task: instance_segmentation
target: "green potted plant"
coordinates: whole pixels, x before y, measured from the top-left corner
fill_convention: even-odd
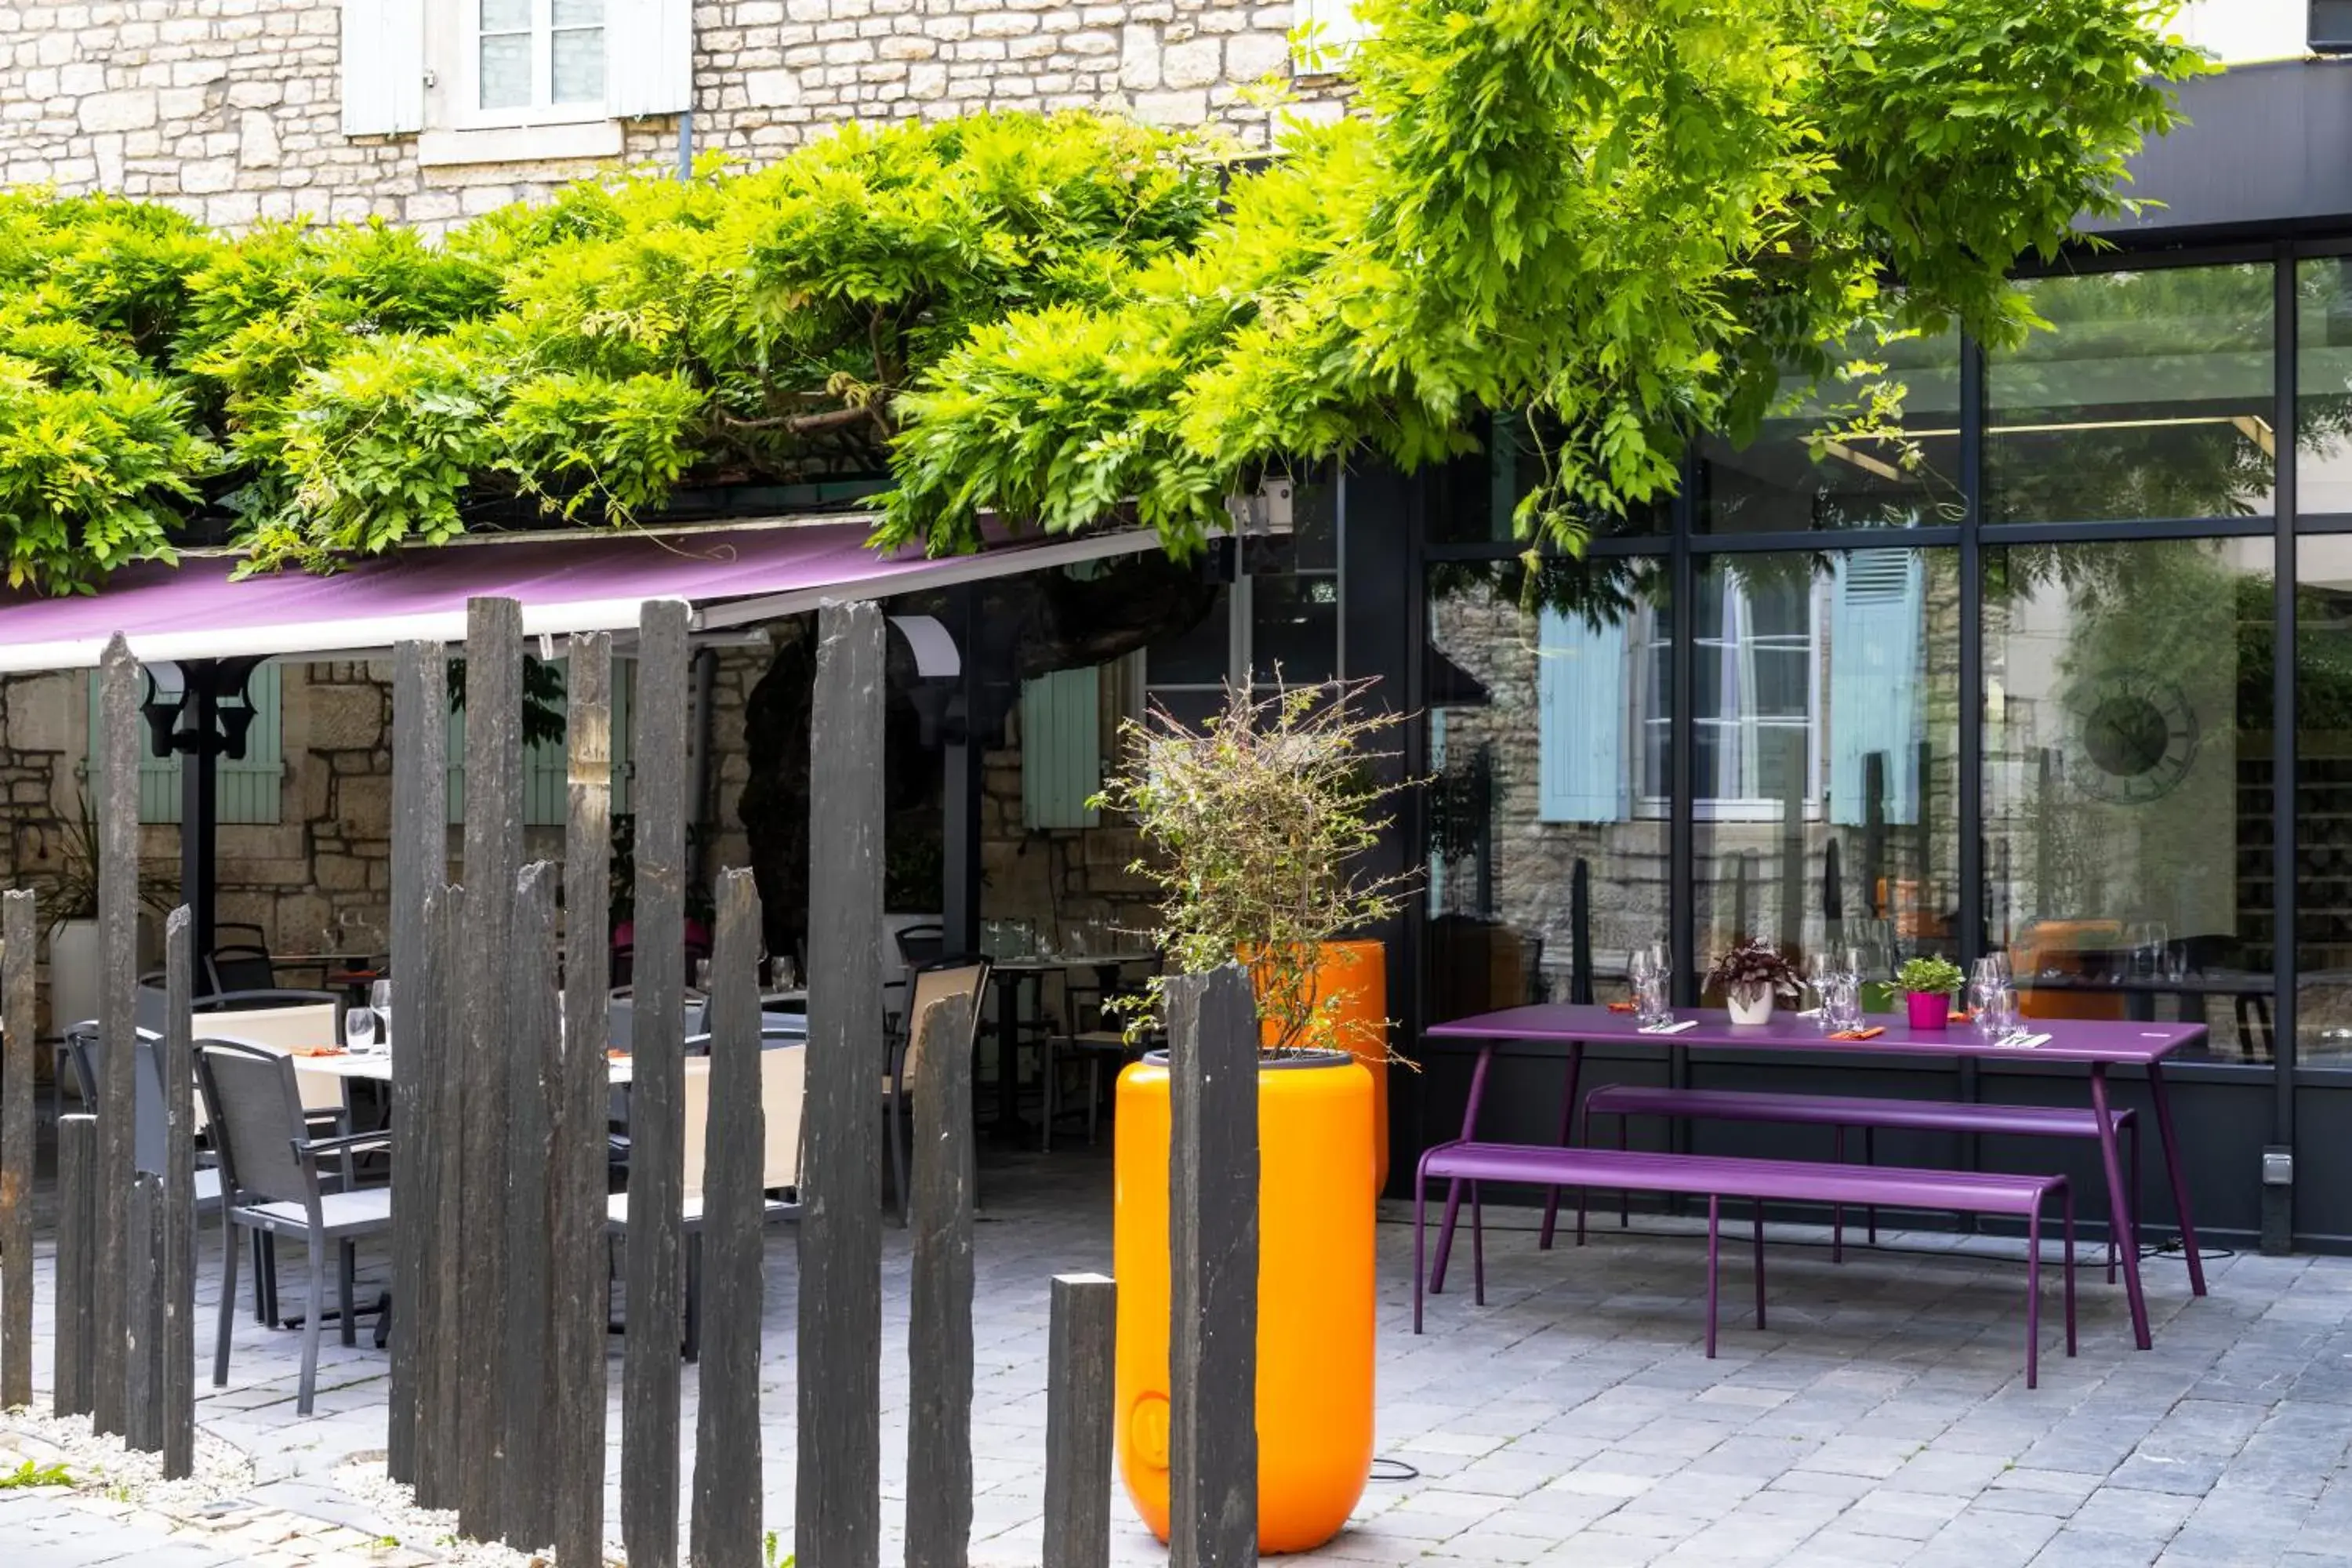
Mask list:
[[[1916,1029],[1943,1029],[1948,1024],[1952,999],[1961,988],[1965,978],[1961,970],[1950,961],[1936,956],[1918,956],[1906,961],[1897,971],[1896,980],[1906,993],[1909,1025]]]
[[[1778,950],[1759,939],[1745,939],[1718,957],[1706,976],[1706,985],[1722,993],[1735,1026],[1756,1026],[1769,1022],[1777,996],[1799,994],[1800,986],[1796,972]]]
[[[1377,1114],[1373,1078],[1359,1056],[1387,1057],[1385,1002],[1357,944],[1338,940],[1396,913],[1407,879],[1365,873],[1361,861],[1381,836],[1380,803],[1397,787],[1374,776],[1372,739],[1399,720],[1353,711],[1365,682],[1279,689],[1268,698],[1229,689],[1223,710],[1195,729],[1160,709],[1123,730],[1123,760],[1093,804],[1130,818],[1147,850],[1131,868],[1160,895],[1152,942],[1174,973],[1200,974],[1240,961],[1253,979],[1259,1013],[1259,1544],[1265,1552],[1309,1551],[1339,1531],[1360,1496],[1372,1452]],[[1164,1540],[1169,1532],[1169,1073],[1164,1055],[1127,1068],[1117,1091],[1115,1265],[1119,1282],[1117,1432],[1122,1477],[1140,1516]],[[1164,994],[1157,981],[1130,1012],[1135,1032],[1149,1028]]]

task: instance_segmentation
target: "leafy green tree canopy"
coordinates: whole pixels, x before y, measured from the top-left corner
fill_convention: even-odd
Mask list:
[[[1853,342],[1965,325],[1996,344],[2014,343],[2037,322],[2006,275],[2027,254],[2054,255],[2078,215],[2123,209],[2126,158],[2178,118],[2165,85],[2203,69],[2200,58],[2163,33],[2167,0],[1362,0],[1377,35],[1356,49],[1360,115],[1336,127],[1293,130],[1276,164],[1236,184],[1229,211],[1193,249],[1141,269],[1122,297],[1029,311],[982,329],[929,374],[899,445],[892,532],[963,544],[985,511],[1076,528],[1131,497],[1143,520],[1181,542],[1223,522],[1221,499],[1266,467],[1367,445],[1408,467],[1465,448],[1477,410],[1528,409],[1530,433],[1558,428],[1549,479],[1520,507],[1520,529],[1579,543],[1584,518],[1639,506],[1671,489],[1685,432],[1712,427],[1743,439],[1770,406],[1782,366],[1819,376]]]
[[[268,227],[232,241],[160,208],[110,198],[0,195],[0,545],[12,585],[87,591],[113,567],[201,537],[247,543],[261,565],[313,564],[489,524],[628,522],[689,487],[856,474],[895,478],[882,537],[968,549],[987,516],[1056,531],[1132,515],[1182,549],[1224,521],[1223,498],[1282,464],[1368,448],[1408,467],[1466,449],[1486,409],[1528,409],[1551,475],[1521,508],[1521,527],[1574,543],[1583,517],[1643,504],[1670,488],[1685,431],[1753,429],[1788,364],[1818,374],[1859,342],[1963,323],[1994,342],[2015,342],[2035,321],[2007,271],[2063,244],[2077,213],[2116,211],[2125,158],[2176,118],[2164,87],[2200,67],[2159,28],[2168,0],[1364,0],[1379,35],[1356,49],[1357,113],[1337,125],[1291,125],[1268,165],[1225,179],[1217,147],[1099,115],[993,116],[883,130],[846,127],[759,171],[602,179],[459,226],[436,245],[384,226]]]

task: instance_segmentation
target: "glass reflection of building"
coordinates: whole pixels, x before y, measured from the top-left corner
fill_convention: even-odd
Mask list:
[[[2053,330],[1996,353],[1950,336],[1886,344],[1849,377],[1793,387],[1751,441],[1695,440],[1680,499],[1651,514],[1600,525],[1581,560],[1522,561],[1508,519],[1540,460],[1541,436],[1508,421],[1483,463],[1433,485],[1423,681],[1428,771],[1427,1019],[1616,986],[1633,945],[1669,941],[1686,978],[1739,937],[1762,937],[1801,962],[1827,945],[1859,946],[1884,973],[1908,955],[2007,952],[2037,1016],[2204,1017],[2216,1061],[2271,1063],[2280,977],[2273,892],[2280,330],[2268,261],[2072,271],[2018,284]],[[2352,512],[2352,282],[2332,259],[2298,271],[2302,468],[2309,495]],[[2342,882],[2332,881],[2333,800],[2301,799],[2302,962],[2340,964],[2346,986],[2303,978],[2305,1059],[2352,1056],[2352,944],[2330,955],[2337,916],[2352,937],[2352,739],[2345,742]],[[2352,666],[2352,563],[2316,538],[2301,557],[2302,748],[2313,763],[2351,729],[2312,677]],[[1858,426],[1871,382],[1901,385],[1899,418]]]

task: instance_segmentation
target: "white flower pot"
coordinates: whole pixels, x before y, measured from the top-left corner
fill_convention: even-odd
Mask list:
[[[95,920],[70,920],[60,923],[50,936],[49,955],[51,969],[51,1031],[61,1035],[68,1026],[95,1017],[99,1012],[102,963],[100,927]]]
[[[1770,989],[1767,988],[1746,995],[1736,992],[1727,994],[1727,1001],[1732,1024],[1738,1026],[1756,1026],[1769,1023],[1773,1012],[1774,995]]]

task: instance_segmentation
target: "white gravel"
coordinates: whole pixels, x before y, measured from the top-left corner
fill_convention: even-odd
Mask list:
[[[195,1436],[194,1474],[185,1479],[166,1482],[162,1477],[160,1457],[131,1449],[119,1436],[96,1435],[87,1417],[58,1418],[26,1406],[0,1413],[0,1467],[14,1472],[28,1460],[37,1467],[64,1464],[74,1491],[98,1493],[171,1516],[190,1513],[217,1502],[236,1499],[254,1479],[254,1466],[242,1451],[200,1429]]]

